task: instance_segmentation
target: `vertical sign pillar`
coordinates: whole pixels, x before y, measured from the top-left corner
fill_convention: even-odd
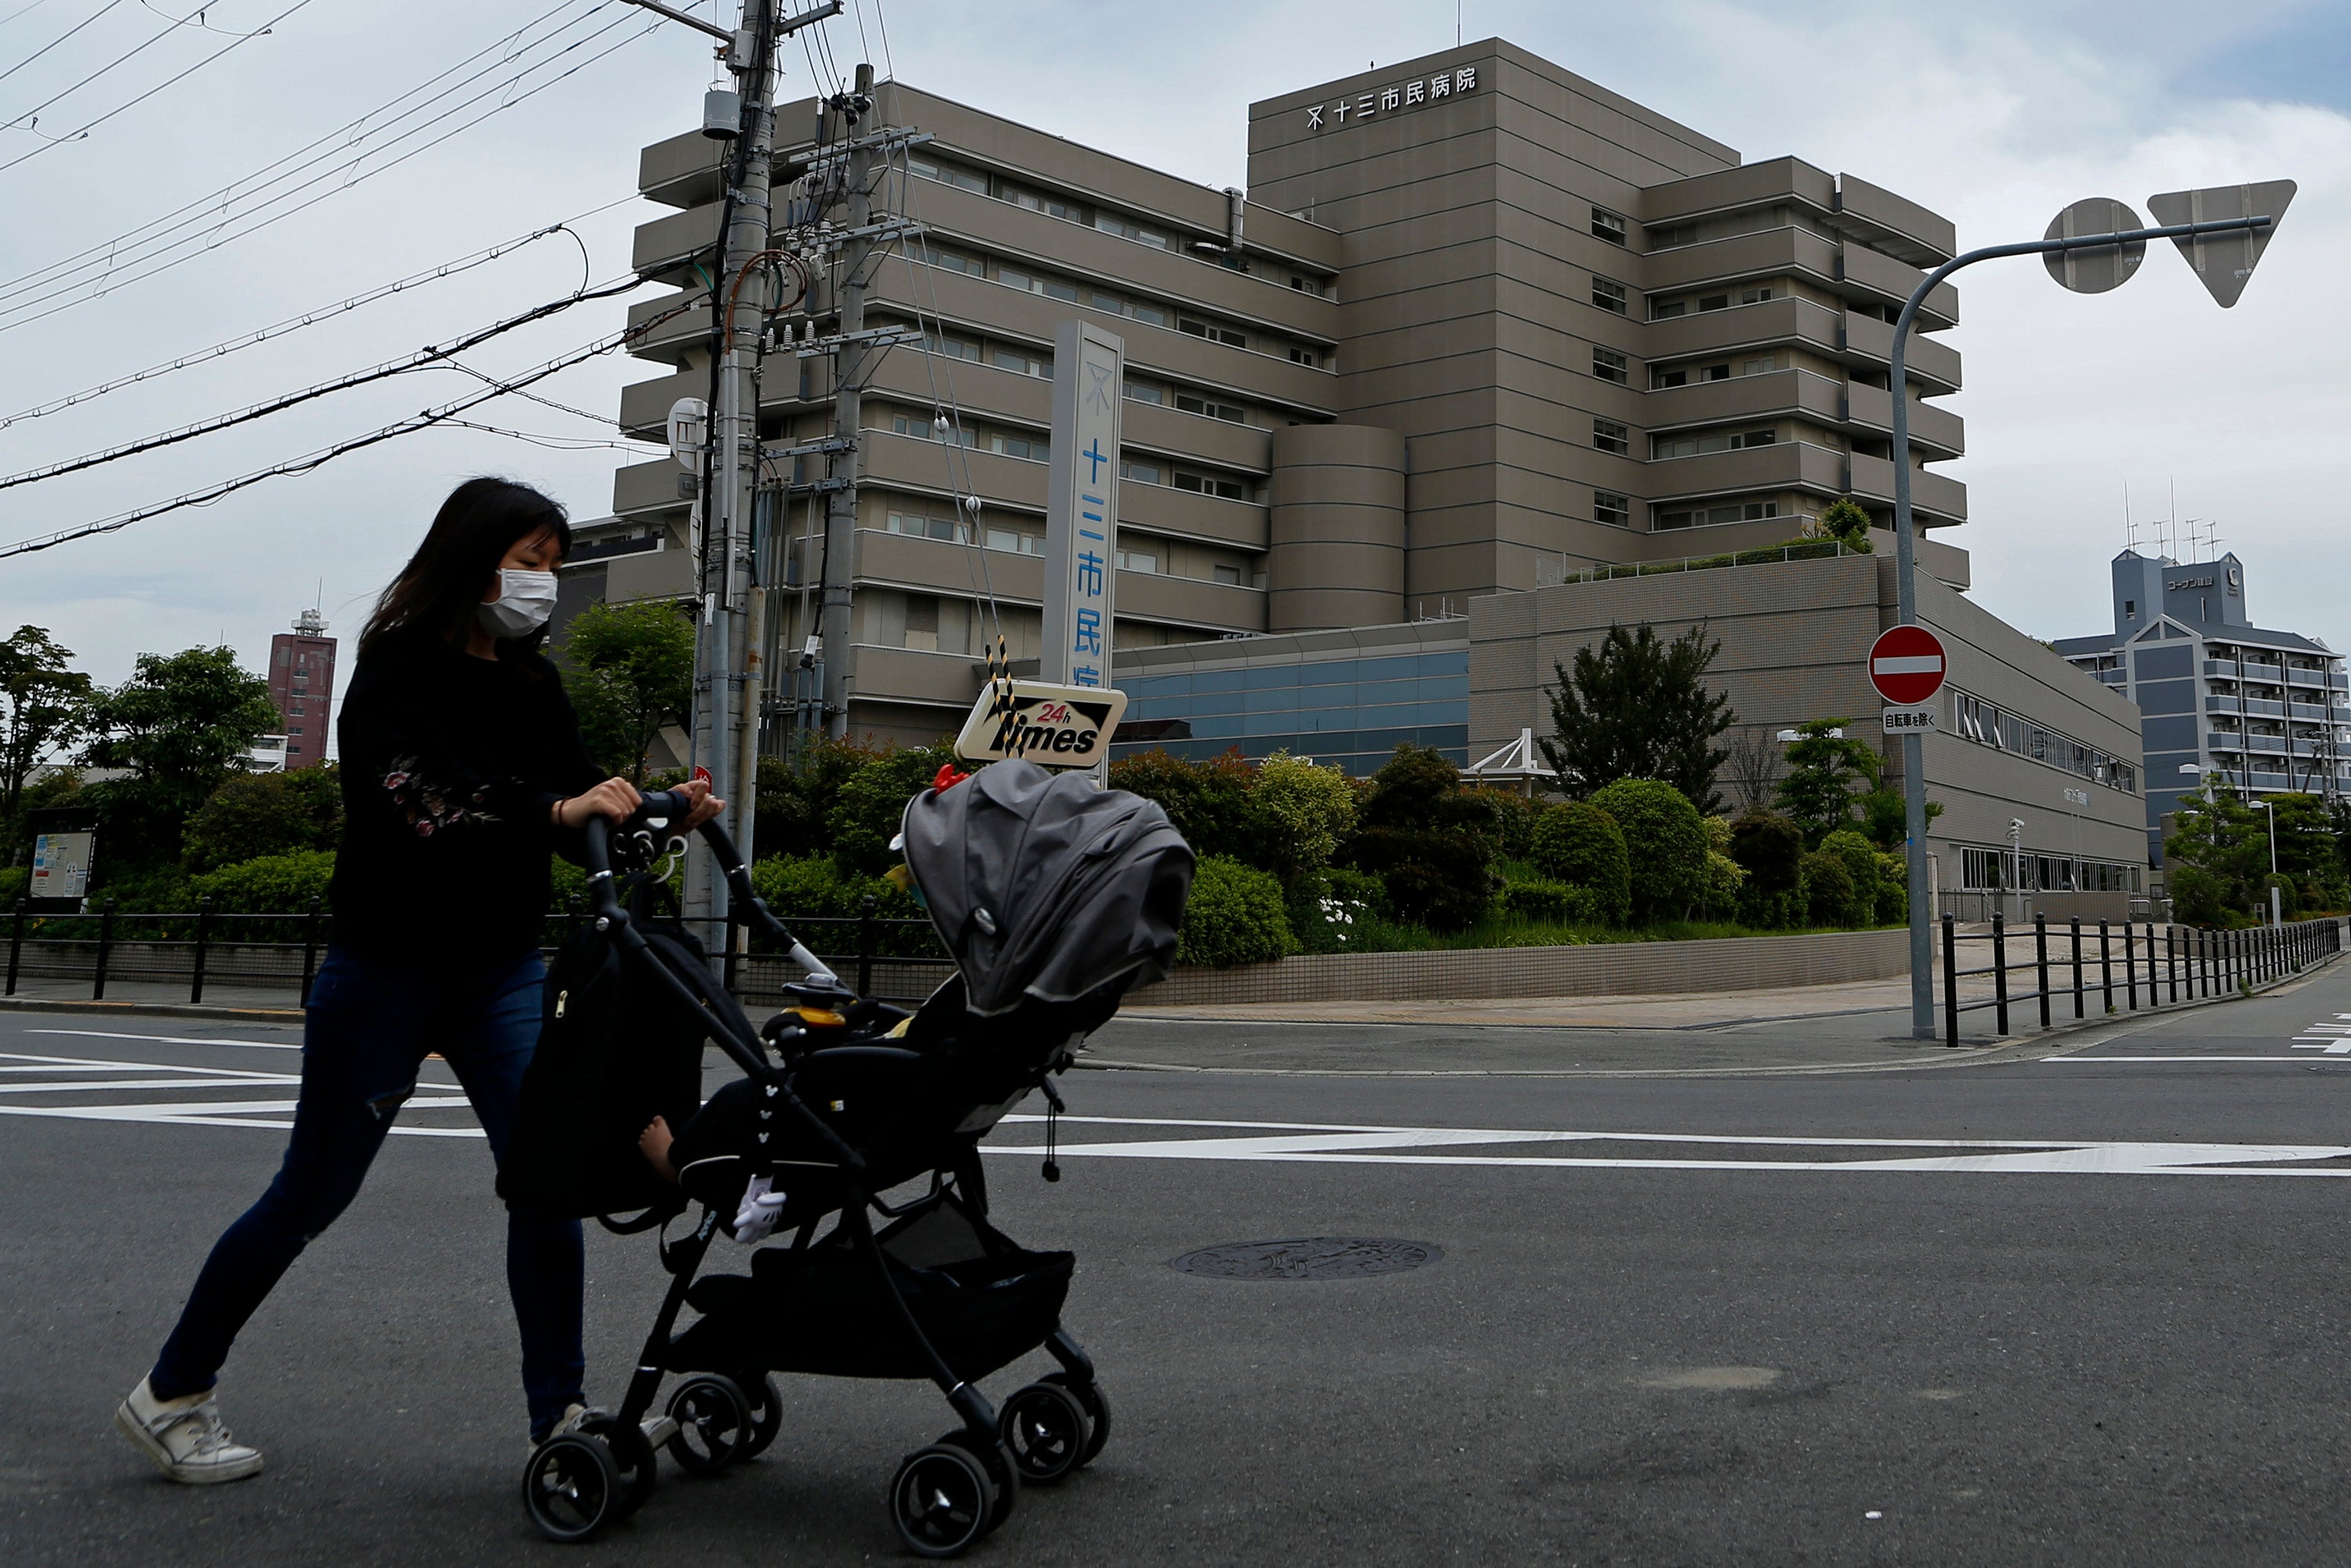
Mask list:
[[[1077,319],[1064,320],[1057,329],[1040,678],[1048,683],[1107,688],[1113,685],[1112,667],[1123,358],[1123,340]]]

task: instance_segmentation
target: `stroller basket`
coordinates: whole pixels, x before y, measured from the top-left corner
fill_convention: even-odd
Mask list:
[[[797,1252],[772,1247],[753,1254],[751,1275],[710,1276],[695,1281],[686,1299],[704,1316],[671,1343],[666,1360],[671,1371],[774,1371],[862,1378],[921,1378],[930,1370],[914,1351],[868,1256],[838,1229],[828,1239]],[[1043,1344],[1057,1328],[1075,1263],[1072,1253],[1023,1249],[951,1200],[943,1197],[877,1235],[897,1294],[943,1359],[965,1381],[977,1381]]]

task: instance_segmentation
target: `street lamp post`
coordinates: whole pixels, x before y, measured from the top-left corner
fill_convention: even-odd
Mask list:
[[[2279,871],[2274,819],[2274,798],[2264,797],[2258,803],[2264,808],[2267,817],[2272,883],[2268,889],[2273,926],[2282,925],[2282,903],[2281,889],[2275,884]]]
[[[2258,188],[2268,213],[2138,228],[2136,214],[2114,203],[2131,225],[2082,235],[2061,234],[2077,209],[2068,208],[2043,240],[1982,247],[1958,256],[1930,271],[1914,289],[1898,315],[1892,336],[1889,380],[1894,465],[1898,624],[1917,623],[1906,346],[1918,311],[1932,291],[1957,271],[1981,261],[2021,256],[2108,257],[2112,264],[2096,277],[2077,278],[2070,267],[2057,276],[2066,287],[2091,291],[2112,287],[2129,277],[2147,240],[2204,241],[2207,235],[2245,235],[2245,263],[2231,274],[2206,277],[2200,254],[2189,256],[2215,298],[2225,307],[2234,303],[2267,235],[2294,192],[2291,182]],[[1924,736],[1915,731],[1903,736],[1913,1036],[1922,1040],[1936,1038],[1926,848],[1927,802],[1923,768]],[[2252,205],[2253,186],[2158,197],[2151,205],[2161,216],[2167,202],[2184,212],[2202,211],[2208,200],[2220,199]]]

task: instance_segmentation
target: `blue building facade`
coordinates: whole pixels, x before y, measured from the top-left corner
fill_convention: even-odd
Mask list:
[[[2343,660],[2318,639],[2256,627],[2249,619],[2243,563],[2231,552],[2210,562],[2183,563],[2126,549],[2112,564],[2113,630],[2110,634],[2059,640],[2054,645],[2062,656],[2137,703],[2141,712],[2150,864],[2161,865],[2161,818],[2209,775],[2247,793],[2304,792],[2335,798],[2351,782],[2351,683]]]
[[[1466,622],[1454,621],[1118,651],[1115,679],[1130,701],[1112,758],[1160,748],[1186,759],[1205,760],[1235,749],[1251,760],[1285,751],[1360,776],[1374,772],[1403,743],[1436,748],[1459,767],[1468,763],[1469,653]]]

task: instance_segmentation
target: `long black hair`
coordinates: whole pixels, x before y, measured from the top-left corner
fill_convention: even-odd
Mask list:
[[[413,631],[452,639],[463,638],[501,560],[516,543],[544,530],[554,534],[559,555],[568,555],[572,541],[567,515],[560,504],[528,486],[493,476],[479,476],[463,482],[445,498],[418,549],[380,598],[360,640],[361,652],[388,633]],[[547,634],[544,625],[523,638],[499,640],[502,654],[509,644],[535,652]]]

